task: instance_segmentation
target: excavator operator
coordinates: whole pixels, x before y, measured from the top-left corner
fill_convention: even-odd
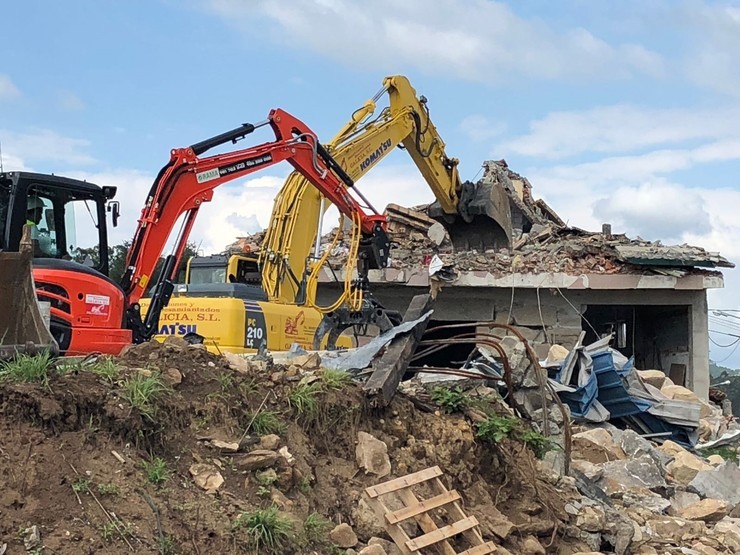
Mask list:
[[[38,196],[28,197],[26,216],[26,224],[31,226],[31,238],[33,242],[35,256],[52,256],[50,239],[47,235],[40,232],[38,226],[43,216],[44,204]]]

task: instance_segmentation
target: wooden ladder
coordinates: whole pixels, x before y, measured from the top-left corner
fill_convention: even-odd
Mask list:
[[[443,473],[437,465],[408,475],[366,488],[364,494],[365,500],[382,522],[386,530],[404,555],[420,555],[430,553],[429,548],[433,548],[441,555],[483,555],[497,552],[497,547],[491,542],[484,542],[478,528],[479,523],[474,516],[466,516],[460,505],[461,498],[458,492],[448,490],[440,479]],[[401,526],[403,522],[413,518],[424,534],[413,538],[409,537]],[[461,552],[456,552],[448,540],[460,533],[471,546]],[[411,488],[422,484],[428,484],[435,495],[427,499],[419,499]],[[386,495],[394,495],[404,507],[394,511],[389,509],[381,498]],[[438,514],[436,521],[434,511],[443,507],[454,521],[450,523],[438,522],[442,520]]]

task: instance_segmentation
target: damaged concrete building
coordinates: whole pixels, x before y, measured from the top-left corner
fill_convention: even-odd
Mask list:
[[[735,266],[717,253],[688,245],[668,246],[612,233],[608,224],[598,233],[567,226],[545,202],[533,198],[530,181],[510,170],[504,161],[485,162],[483,180],[509,199],[511,234],[508,246],[485,250],[479,249],[454,245],[430,216],[429,205],[407,209],[393,204],[386,207],[390,235],[397,247],[392,250],[390,268],[371,271],[374,295],[388,308],[403,311],[413,296],[435,288],[439,291],[430,328],[437,323],[460,323],[490,321],[516,325],[543,359],[552,343],[571,349],[580,341],[584,345],[613,333],[612,346],[628,357],[633,357],[637,369],[660,369],[676,383],[692,389],[701,399],[707,399],[709,386],[709,354],[707,290],[723,287],[723,276],[717,268]],[[319,302],[327,302],[338,294],[341,278],[341,264],[324,271],[319,289]]]

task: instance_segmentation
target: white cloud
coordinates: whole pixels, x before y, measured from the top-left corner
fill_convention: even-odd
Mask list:
[[[626,186],[618,188],[608,196],[600,198],[593,203],[593,215],[604,222],[615,224],[614,228],[618,228],[626,232],[628,236],[640,236],[645,239],[669,242],[680,242],[687,233],[692,233],[698,236],[704,236],[712,231],[709,213],[706,208],[704,200],[699,192],[679,185],[661,181],[650,181],[637,186]]]
[[[474,114],[464,118],[458,127],[473,141],[477,142],[499,136],[505,132],[507,127],[505,123],[492,121],[486,116],[479,114]]]
[[[640,45],[628,43],[612,45],[582,27],[560,29],[537,20],[520,17],[505,3],[486,0],[410,0],[401,3],[388,0],[377,0],[371,6],[359,0],[296,0],[288,3],[277,0],[263,0],[246,4],[238,0],[210,0],[210,9],[231,24],[237,25],[252,39],[259,19],[263,18],[274,24],[266,29],[275,40],[302,50],[306,48],[355,68],[397,71],[398,67],[410,66],[428,74],[444,74],[475,82],[496,83],[507,82],[518,77],[537,79],[579,78],[585,80],[621,79],[636,75],[660,76],[665,71],[662,56]]]
[[[688,52],[684,65],[686,76],[699,87],[714,90],[735,97],[740,96],[740,68],[737,63],[740,52],[740,9],[725,4],[715,5],[694,5],[688,15],[692,20],[682,30],[686,34],[687,43],[692,45]]]
[[[79,111],[85,109],[85,104],[83,100],[76,94],[70,91],[61,91],[58,96],[58,101],[61,108],[66,111]]]
[[[95,160],[87,151],[90,145],[89,140],[66,137],[52,130],[46,129],[34,130],[30,132],[20,133],[0,129],[0,138],[3,148],[3,155],[13,159],[24,169],[29,169],[31,162],[60,162],[69,166],[93,164]]]
[[[21,96],[21,92],[11,80],[9,77],[3,74],[0,74],[0,101],[5,100],[12,100]]]
[[[497,151],[554,159],[577,155],[586,152],[615,153],[632,151],[638,149],[698,140],[740,139],[740,128],[736,123],[740,117],[740,108],[729,106],[707,109],[686,108],[678,109],[662,109],[623,105],[614,105],[588,109],[583,111],[553,112],[541,119],[530,122],[528,134],[503,142],[495,147]]]

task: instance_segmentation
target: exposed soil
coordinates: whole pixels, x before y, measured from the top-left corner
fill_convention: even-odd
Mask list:
[[[250,552],[233,523],[240,513],[273,505],[294,520],[298,532],[309,513],[316,512],[335,524],[349,522],[362,543],[374,536],[390,539],[360,497],[364,487],[438,464],[443,471],[446,484],[462,493],[466,511],[480,519],[483,536],[518,553],[522,538],[532,533],[554,553],[564,545],[565,498],[539,476],[531,451],[513,442],[496,447],[476,441],[472,425],[464,416],[422,412],[399,393],[387,411],[366,411],[360,388],[354,384],[319,394],[319,410],[309,417],[288,400],[302,378],[296,368],[272,367],[247,373],[234,371],[225,358],[183,345],[152,343],[134,347],[116,361],[121,373],[113,381],[92,373],[86,364],[50,379],[48,384],[0,383],[0,548],[7,542],[7,554],[26,553],[23,530],[37,525],[41,540],[38,553],[175,553],[190,554]],[[274,483],[260,486],[254,470],[245,470],[243,453],[259,447],[260,437],[248,429],[256,412],[277,412],[283,424],[279,446],[287,448],[293,460],[281,457],[273,465]],[[183,379],[160,397],[149,416],[134,408],[124,397],[122,384],[128,377],[159,371]],[[357,468],[355,457],[357,432],[366,431],[387,444],[393,475],[380,479]],[[190,469],[196,462],[216,465],[225,482],[215,491],[206,492],[195,484]],[[161,485],[149,482],[143,464],[155,457],[163,458],[171,475]],[[501,512],[517,527],[504,541],[494,533]],[[214,439],[240,443],[240,453],[225,452],[209,443]],[[303,545],[285,553],[335,553],[326,546]],[[112,517],[125,529],[121,535],[110,522]]]

